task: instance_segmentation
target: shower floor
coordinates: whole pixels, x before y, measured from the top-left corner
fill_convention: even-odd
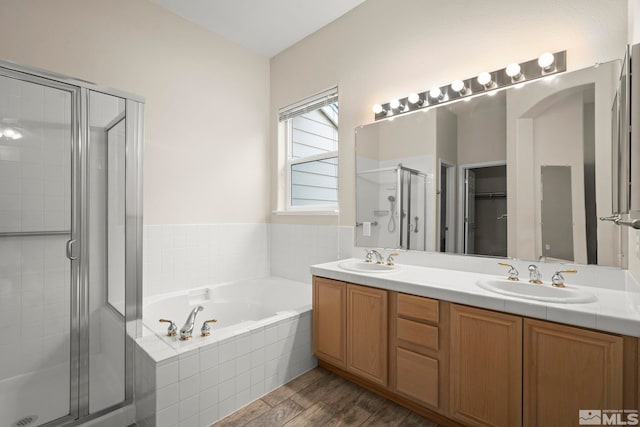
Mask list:
[[[68,364],[60,364],[48,368],[13,377],[0,381],[0,427],[12,426],[15,422],[34,415],[38,417],[36,421],[25,426],[37,426],[67,415],[70,407],[69,385],[70,377]],[[91,381],[90,396],[90,412],[95,412],[124,400],[122,379],[104,361],[102,354],[93,356],[94,363],[90,365],[90,377]]]
[[[52,367],[13,377],[0,381],[0,424],[4,426],[11,426],[17,421],[29,416],[37,415],[37,420],[29,425],[37,426],[63,416],[69,413],[69,364],[61,364]]]

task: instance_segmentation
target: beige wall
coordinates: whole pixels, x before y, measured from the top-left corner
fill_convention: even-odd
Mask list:
[[[529,0],[468,2],[459,0],[442,2],[419,0],[369,0],[347,14],[271,59],[271,209],[277,208],[277,177],[283,161],[278,156],[276,124],[278,108],[338,84],[340,100],[340,224],[352,225],[355,219],[354,150],[354,127],[373,121],[372,104],[406,96],[409,92],[425,90],[433,86],[446,84],[454,79],[471,77],[481,71],[500,68],[511,62],[531,59],[546,51],[568,50],[568,69],[573,70],[621,57],[626,39],[627,1],[541,0],[533,2]],[[296,217],[295,222],[326,223],[326,217]],[[291,222],[291,217],[281,217],[273,221]]]
[[[145,223],[265,222],[268,218],[268,154],[269,64],[268,60],[195,25],[146,0],[0,0],[0,58],[61,73],[141,95],[146,98],[144,197]]]

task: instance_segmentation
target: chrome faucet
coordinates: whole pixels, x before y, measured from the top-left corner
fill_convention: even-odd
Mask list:
[[[565,287],[564,280],[562,273],[577,273],[577,270],[573,269],[568,269],[570,270],[564,270],[556,271],[551,280],[552,280],[552,286],[560,288],[564,288]]]
[[[204,307],[198,306],[192,310],[183,326],[180,330],[180,340],[184,341],[191,339],[194,327],[196,316],[198,312],[204,310]]]
[[[536,265],[532,264],[528,266],[529,274],[530,272],[530,277],[529,282],[535,284],[542,284],[541,275],[541,273]]]
[[[513,266],[511,264],[499,262],[498,264],[505,267],[509,267],[507,279],[513,281],[519,281],[519,276],[518,278],[519,273],[517,269]]]
[[[395,264],[394,256],[395,257],[399,256],[399,254],[397,253],[392,253],[387,256],[386,264],[389,266],[394,266]]]
[[[365,257],[365,262],[371,262],[373,261],[373,257],[375,254],[377,264],[383,264],[384,262],[384,258],[378,251],[365,249],[367,253]]]

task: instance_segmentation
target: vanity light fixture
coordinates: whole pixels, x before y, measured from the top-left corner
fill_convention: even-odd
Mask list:
[[[470,93],[469,89],[465,86],[465,83],[461,80],[454,80],[450,85],[452,90],[458,93],[462,96],[464,96]]]
[[[492,77],[490,73],[486,72],[481,72],[477,77],[477,82],[487,90],[494,88],[495,84]]]
[[[434,87],[430,89],[429,94],[430,97],[438,101],[442,101],[444,98],[445,97],[440,87]]]
[[[428,111],[427,107],[464,99],[469,100],[470,96],[481,93],[494,94],[496,90],[511,86],[521,87],[524,83],[566,71],[566,51],[551,53],[544,53],[537,58],[522,62],[515,62],[502,69],[481,73],[474,77],[461,80],[455,80],[451,84],[416,93],[412,93],[406,98],[396,99],[384,104],[377,104],[373,106],[374,120],[389,119],[401,114],[412,112],[419,110]]]
[[[382,114],[386,115],[388,112],[388,110],[384,109],[382,105],[378,104],[374,104],[372,108],[374,114],[379,115],[377,114]]]
[[[546,52],[541,55],[538,59],[538,64],[544,73],[548,74],[549,73],[554,71],[555,69],[554,65],[555,59],[554,55],[551,53]]]
[[[517,82],[524,79],[524,75],[522,74],[521,67],[518,63],[511,63],[506,67],[505,72],[506,75],[511,78],[512,82]]]
[[[420,106],[422,106],[425,104],[426,100],[416,93],[412,93],[408,95],[408,102],[411,104],[416,104]]]

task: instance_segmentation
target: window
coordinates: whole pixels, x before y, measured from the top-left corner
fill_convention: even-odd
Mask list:
[[[337,87],[280,110],[279,114],[280,128],[284,133],[286,148],[286,178],[287,210],[336,210],[338,206],[338,96]]]

